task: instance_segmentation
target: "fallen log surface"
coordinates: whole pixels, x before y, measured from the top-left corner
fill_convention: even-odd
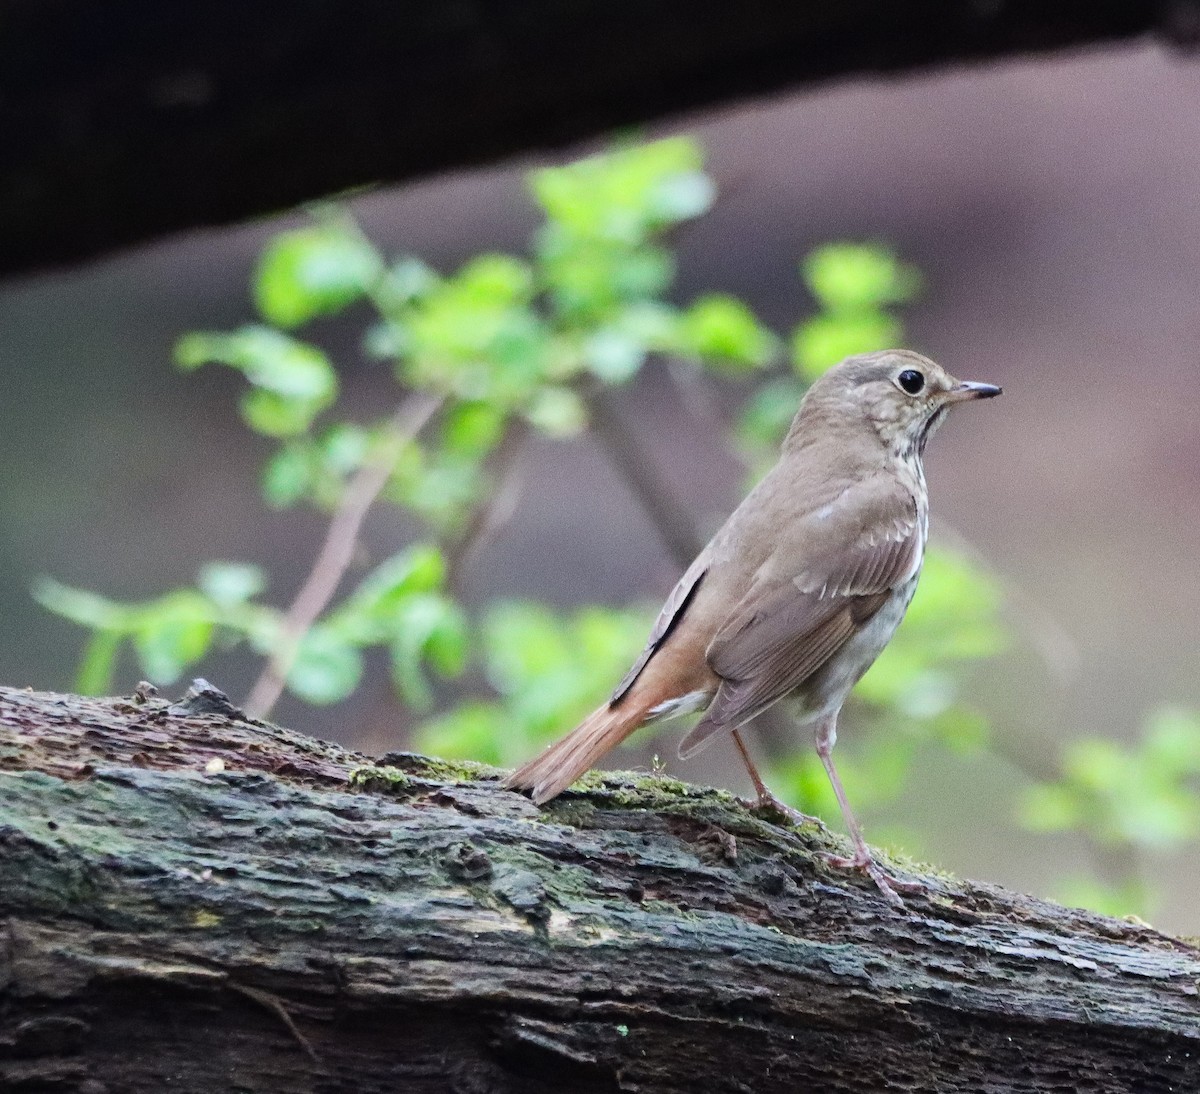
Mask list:
[[[543,809],[497,786],[498,771],[398,752],[377,760],[240,716],[219,694],[201,689],[176,705],[154,698],[101,700],[0,689],[0,1089],[116,1094],[171,1091],[657,1092],[714,1091],[1194,1091],[1200,1089],[1200,949],[1136,923],[1114,920],[940,874],[920,876],[929,889],[897,912],[864,879],[827,866],[820,853],[843,845],[815,825],[793,830],[752,813],[727,794],[650,776],[603,774]]]

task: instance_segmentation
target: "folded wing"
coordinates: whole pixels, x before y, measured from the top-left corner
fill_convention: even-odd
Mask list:
[[[707,662],[722,681],[705,717],[683,740],[679,753],[685,757],[699,750],[719,730],[741,725],[804,683],[877,613],[895,589],[917,573],[923,552],[923,532],[914,498],[890,481],[869,480],[847,491],[838,502],[806,517],[787,534],[707,648]]]

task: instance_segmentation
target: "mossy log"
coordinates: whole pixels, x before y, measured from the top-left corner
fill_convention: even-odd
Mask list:
[[[793,830],[751,813],[728,794],[655,778],[620,774],[594,777],[543,810],[497,785],[498,771],[397,753],[376,760],[240,716],[220,695],[201,691],[175,706],[156,699],[96,700],[0,689],[0,1089],[133,1094],[167,1091],[659,1092],[724,1091],[1194,1091],[1200,1089],[1200,949],[1147,928],[941,875],[922,875],[929,892],[896,911],[862,878],[830,867],[820,855],[838,842],[815,826]]]

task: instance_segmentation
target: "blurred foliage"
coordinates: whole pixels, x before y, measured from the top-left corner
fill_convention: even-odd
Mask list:
[[[1026,789],[1021,815],[1026,826],[1037,831],[1085,831],[1105,844],[1161,851],[1173,849],[1200,837],[1200,800],[1195,793],[1200,781],[1200,718],[1193,712],[1165,708],[1152,714],[1139,741],[1132,748],[1107,739],[1089,738],[1070,742],[1064,750],[1061,779],[1053,783],[1037,783]]]
[[[536,603],[506,601],[491,605],[482,619],[480,629],[481,654],[487,681],[498,698],[469,701],[419,727],[414,746],[423,751],[507,766],[523,761],[605,700],[644,641],[650,620],[645,610],[615,610],[592,606],[564,615]]]
[[[729,434],[753,477],[770,465],[808,383],[847,355],[904,343],[899,309],[920,291],[920,274],[886,247],[844,242],[816,248],[799,266],[813,306],[785,338],[765,328],[745,302],[715,293],[680,304],[670,297],[676,262],[670,233],[711,208],[717,192],[695,141],[673,137],[530,173],[529,190],[545,216],[527,255],[480,254],[452,273],[438,272],[413,255],[387,256],[337,207],[316,208],[311,225],[277,234],[258,262],[251,291],[261,321],[229,333],[197,332],[180,339],[175,360],[186,371],[212,363],[235,369],[247,382],[239,410],[247,426],[278,444],[262,474],[267,505],[336,511],[373,467],[387,474],[378,500],[400,507],[423,524],[423,541],[383,561],[326,610],[297,643],[285,683],[309,703],[336,703],[359,686],[368,649],[386,650],[397,695],[419,718],[415,746],[446,755],[511,765],[561,734],[607,695],[644,642],[653,609],[585,606],[564,614],[537,603],[496,602],[470,617],[454,595],[451,571],[497,495],[497,452],[524,428],[566,439],[586,431],[595,390],[631,382],[652,359],[670,358],[693,365],[690,382],[742,383],[742,408]],[[963,668],[994,655],[1009,642],[998,584],[979,564],[932,547],[915,600],[897,636],[854,693],[859,747],[839,750],[839,764],[856,801],[870,810],[903,795],[922,749],[978,756],[992,744],[987,718],[966,700]],[[1192,714],[1170,710],[1156,715],[1138,748],[1085,738],[1066,747],[1060,771],[1029,771],[1016,810],[1022,824],[1039,831],[1080,833],[1101,850],[1168,850],[1196,838],[1200,824],[1200,725]],[[195,586],[144,603],[124,604],[44,578],[34,591],[42,604],[91,632],[76,684],[84,693],[111,690],[121,647],[131,645],[144,676],[162,685],[176,681],[216,647],[241,644],[264,656],[286,643],[283,611],[264,602],[266,577],[254,566],[225,562],[206,565]],[[298,330],[351,309],[365,321],[364,351],[393,373],[399,393],[429,401],[435,411],[422,429],[406,431],[399,416],[362,423],[338,415],[338,375],[328,355]],[[837,816],[831,789],[814,752],[801,747],[773,766],[777,788],[806,810]],[[1149,898],[1134,869],[1101,885],[1081,873],[1072,892],[1110,910],[1135,911]],[[439,682],[468,674],[488,692],[447,707]]]
[[[1194,844],[1200,836],[1200,714],[1168,706],[1151,712],[1139,740],[1129,745],[1102,738],[1084,737],[1065,744],[1057,779],[1032,782],[1021,793],[1018,816],[1024,827],[1037,832],[1078,834],[1099,845],[1103,857],[1117,866],[1103,884],[1077,870],[1071,871],[1061,887],[1060,897],[1114,914],[1150,911],[1156,891],[1136,867],[1146,855],[1156,859]]]

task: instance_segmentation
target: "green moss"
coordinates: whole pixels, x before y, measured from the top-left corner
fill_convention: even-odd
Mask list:
[[[471,782],[496,777],[498,769],[486,764],[465,760],[448,760],[430,757],[423,757],[424,762],[421,774],[429,778],[444,782]]]
[[[390,753],[383,756],[375,763],[354,768],[348,773],[348,782],[353,787],[393,796],[435,791],[444,785],[494,782],[502,772],[488,765],[469,761],[456,761],[436,759],[413,753]]]
[[[952,888],[961,884],[961,879],[952,872],[915,859],[902,852],[872,848],[876,858],[885,868],[889,866],[895,867],[899,872],[909,873],[921,878],[933,878]]]
[[[683,802],[732,805],[737,801],[729,792],[701,786],[661,774],[627,771],[590,771],[573,784],[573,789],[602,796],[605,804],[631,808],[649,808]]]
[[[358,788],[378,791],[393,792],[411,788],[412,780],[409,776],[393,767],[383,766],[356,767],[349,772],[348,779],[350,785]]]
[[[590,826],[590,822],[596,812],[596,806],[593,802],[579,798],[557,798],[542,806],[536,819],[546,822],[580,828]]]
[[[502,772],[493,766],[469,760],[451,760],[410,752],[392,752],[380,757],[375,766],[392,770],[418,778],[447,783],[460,783],[496,779]]]

